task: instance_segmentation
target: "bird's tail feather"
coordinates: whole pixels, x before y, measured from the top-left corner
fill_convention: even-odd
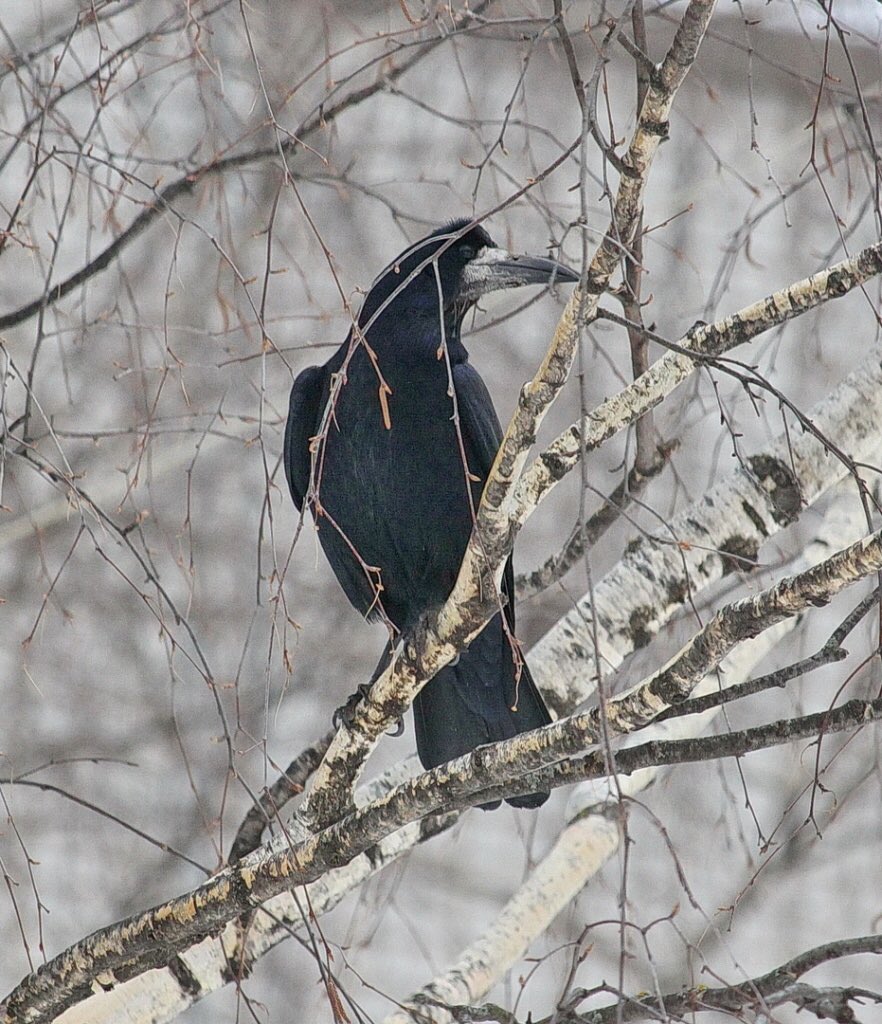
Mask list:
[[[479,745],[508,738],[549,723],[550,716],[526,665],[522,664],[519,680],[515,681],[516,668],[510,643],[503,630],[501,616],[496,616],[461,654],[458,662],[444,667],[423,689],[413,702],[418,754],[423,767],[428,769],[469,752]],[[548,793],[533,793],[507,800],[512,806],[534,808],[545,802]],[[482,806],[487,809],[499,806],[496,802]]]

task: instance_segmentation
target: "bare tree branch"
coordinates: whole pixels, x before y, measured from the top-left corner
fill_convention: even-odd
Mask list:
[[[272,145],[216,159],[196,167],[159,189],[152,188],[153,197],[128,228],[86,264],[37,298],[0,316],[0,332],[31,319],[104,270],[160,217],[171,209],[176,200],[193,193],[198,185],[214,177],[281,155],[291,155],[304,148],[311,137],[337,119],[342,113],[382,92],[458,31],[472,25],[491,4],[493,0],[480,0],[475,5],[454,14],[454,33],[439,34],[422,44],[408,57],[396,65],[387,68],[384,74],[368,85],[350,92],[334,103],[323,105],[299,125],[280,145]]]
[[[590,418],[591,427],[584,438],[579,424],[575,423],[557,437],[523,473],[517,488],[518,512],[515,522],[519,526],[542,499],[578,462],[582,456],[637,419],[660,402],[693,372],[702,355],[717,356],[768,330],[834,298],[842,296],[882,272],[882,246],[881,242],[866,248],[855,256],[785,288],[711,325],[697,325],[677,343],[679,348],[696,351],[698,360],[680,352],[670,352],[621,393],[595,409]]]
[[[597,587],[593,606],[586,596],[531,649],[531,664],[554,708],[565,714],[590,695],[594,688],[583,664],[592,639],[587,624],[595,621],[603,660],[615,668],[626,654],[646,646],[670,617],[682,609],[683,603],[737,568],[745,568],[744,556],[758,560],[762,546],[796,519],[802,509],[814,505],[821,495],[849,473],[847,465],[832,458],[828,448],[819,438],[839,436],[857,464],[873,464],[878,454],[877,417],[882,415],[882,356],[875,350],[866,361],[810,412],[816,433],[793,434],[786,428],[769,446],[742,459],[738,468],[708,491],[699,501],[671,519],[664,529],[637,540]],[[740,556],[735,563],[728,553]]]
[[[533,1024],[611,1024],[649,1020],[684,1020],[701,1011],[722,1011],[733,1016],[748,1012],[765,1015],[776,1008],[790,1004],[800,1010],[807,1010],[820,1019],[828,1019],[844,1024],[858,1020],[851,1003],[862,1004],[868,1001],[882,1003],[882,992],[873,992],[857,987],[835,988],[819,987],[795,981],[809,970],[828,961],[861,954],[882,954],[882,936],[871,935],[828,943],[805,952],[764,975],[731,985],[712,988],[702,984],[683,991],[667,993],[658,999],[635,997],[620,992],[615,1003],[583,1011],[577,1010],[578,1005],[593,996],[611,992],[609,985],[593,990],[575,989],[553,1015],[533,1020]],[[449,1007],[453,1021],[519,1024],[515,1015],[489,1004],[482,1007],[461,1006]]]

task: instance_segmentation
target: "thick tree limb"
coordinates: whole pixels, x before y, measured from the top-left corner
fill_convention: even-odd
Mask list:
[[[882,413],[882,355],[877,350],[809,413],[816,433],[783,432],[769,447],[744,459],[737,469],[690,507],[674,517],[665,530],[638,539],[598,585],[593,608],[586,594],[531,650],[531,665],[549,702],[560,713],[566,713],[593,693],[594,683],[584,668],[595,634],[604,663],[615,666],[620,656],[645,646],[686,601],[737,568],[744,569],[744,557],[756,558],[763,544],[792,521],[850,471],[848,465],[836,459],[819,437],[835,437],[854,463],[876,464],[880,448],[879,424]],[[730,552],[742,559],[735,563]]]
[[[278,895],[262,903],[244,933],[232,916],[218,927],[195,927],[194,938],[170,953],[168,945],[139,962],[122,950],[129,941],[150,943],[148,918],[154,911],[130,919],[143,922],[144,929],[126,930],[124,921],[86,939],[84,943],[103,935],[107,941],[98,942],[103,964],[120,964],[110,972],[93,971],[81,941],[37,974],[29,976],[0,1006],[0,1019],[6,1024],[61,1020],[66,1024],[114,1024],[140,1006],[151,1021],[172,1020],[196,1001],[247,973],[253,963],[290,933],[291,928],[307,925],[311,915],[325,914],[352,890],[399,856],[456,821],[455,814],[432,817],[389,832],[386,837],[349,862],[342,871],[331,870],[295,894],[290,880],[280,887]],[[372,781],[358,794],[360,802],[370,803],[407,778],[412,765],[404,764],[388,771],[381,780]],[[180,915],[182,921],[195,924],[200,911],[190,894],[164,905]],[[276,838],[271,847],[281,853],[294,840],[293,835]],[[245,861],[251,863],[265,855],[270,846]],[[170,916],[163,918],[165,928],[173,927]],[[150,970],[172,964],[169,970]]]

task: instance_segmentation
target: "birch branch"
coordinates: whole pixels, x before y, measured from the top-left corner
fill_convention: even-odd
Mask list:
[[[734,569],[732,553],[756,559],[764,542],[794,521],[803,508],[813,506],[822,494],[849,474],[848,465],[835,458],[820,438],[833,437],[855,464],[877,464],[882,444],[878,428],[882,414],[882,353],[875,348],[866,360],[808,413],[815,432],[794,433],[785,430],[768,447],[745,458],[739,467],[683,512],[675,516],[664,530],[640,538],[597,586],[593,608],[587,594],[531,650],[530,664],[551,707],[564,715],[592,694],[595,684],[584,666],[593,642],[592,620],[605,664],[617,667],[620,658],[645,646],[685,603]]]
[[[801,573],[788,576],[763,591],[725,607],[662,668],[645,681],[606,701],[604,725],[600,706],[540,728],[484,747],[423,773],[399,788],[421,807],[435,789],[442,788],[451,800],[443,806],[461,806],[536,791],[537,787],[560,786],[564,778],[570,782],[579,781],[590,758],[598,770],[587,772],[592,778],[605,770],[602,751],[576,763],[563,760],[599,743],[605,735],[613,739],[633,733],[651,723],[657,715],[685,700],[708,674],[718,668],[723,658],[744,640],[751,639],[780,622],[813,607],[822,606],[848,586],[882,570],[882,528]],[[399,796],[395,789],[386,799],[393,803]]]
[[[55,1024],[119,1024],[119,1020],[148,1020],[155,1024],[171,1021],[203,998],[248,975],[257,961],[295,931],[310,926],[311,919],[325,914],[337,906],[342,899],[395,860],[452,825],[459,816],[448,814],[412,823],[388,836],[369,851],[358,856],[342,868],[333,870],[300,889],[289,889],[265,902],[244,927],[240,920],[230,920],[223,928],[180,951],[165,969],[149,970],[110,988],[92,985],[96,994],[76,1002],[54,1019]],[[415,758],[410,758],[385,772],[381,778],[371,781],[356,794],[359,806],[365,806],[420,770]]]
[[[596,408],[587,419],[585,437],[579,423],[574,423],[558,436],[525,471],[516,489],[513,506],[517,509],[512,525],[518,529],[552,488],[578,464],[583,455],[631,424],[657,405],[690,376],[703,357],[716,357],[770,329],[798,316],[833,298],[840,297],[882,272],[882,241],[853,256],[772,294],[713,324],[696,326],[675,344],[677,348],[689,350],[694,356],[682,351],[670,352],[618,394]]]
[[[654,998],[631,997],[624,993],[616,993],[606,984],[594,990],[576,989],[557,1012],[533,1024],[619,1024],[647,1020],[666,1021],[689,1018],[698,1011],[719,1011],[742,1020],[749,1011],[750,1019],[769,1020],[771,1009],[790,1004],[801,1010],[809,1010],[816,1018],[844,1022],[856,1022],[857,1018],[850,1003],[882,1002],[882,994],[857,987],[816,987],[796,980],[814,967],[841,958],[865,953],[882,955],[882,936],[868,935],[828,943],[805,952],[766,974],[731,985],[711,988],[703,984]],[[457,1020],[496,1022],[500,1024],[519,1024],[515,1016],[497,1007],[488,1005],[483,1007],[463,1006],[455,1007]],[[602,992],[619,996],[614,1003],[580,1012],[575,1008],[583,1001]]]
[[[477,634],[498,607],[498,584],[513,541],[512,527],[518,508],[516,486],[543,417],[566,381],[575,352],[580,319],[593,318],[600,298],[637,226],[651,164],[667,128],[667,122],[677,91],[693,65],[716,0],[690,0],[667,54],[652,79],[623,166],[610,225],[587,270],[584,289],[576,289],[567,304],[549,348],[533,380],[522,391],[516,411],[506,431],[484,489],[475,527],[454,588],[441,610],[428,617],[421,630],[400,644],[388,669],[375,681],[367,698],[359,703],[351,720],[343,725],[315,776],[301,818],[315,828],[337,819],[349,806],[351,791],[370,753],[385,730],[405,712],[422,686]]]

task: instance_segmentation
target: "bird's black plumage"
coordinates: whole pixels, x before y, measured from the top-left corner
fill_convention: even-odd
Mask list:
[[[325,365],[304,370],[293,384],[285,441],[285,471],[297,509],[310,505],[323,549],[350,602],[365,616],[383,618],[404,632],[426,611],[443,603],[451,591],[472,529],[473,515],[503,434],[490,397],[461,341],[464,314],[484,292],[532,283],[578,279],[572,271],[544,257],[514,257],[495,246],[484,228],[457,220],[410,247],[377,278],[365,299],[354,331]],[[418,754],[427,769],[484,744],[544,725],[551,720],[526,666],[514,652],[513,572],[510,559],[501,580],[506,606],[463,651],[457,663],[444,667],[422,690],[414,702]],[[517,806],[539,807],[548,794],[534,794],[510,800]]]

